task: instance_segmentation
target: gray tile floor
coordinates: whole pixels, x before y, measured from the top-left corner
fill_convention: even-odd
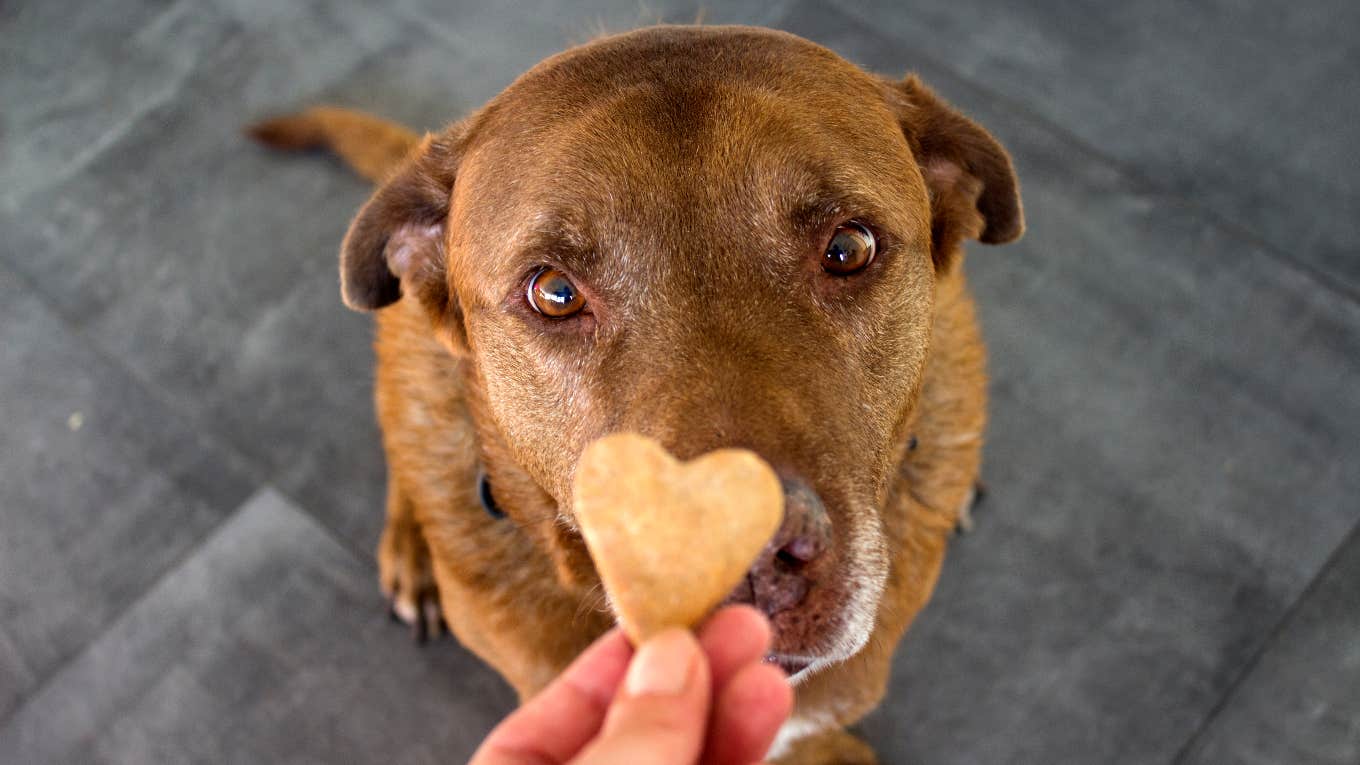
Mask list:
[[[1360,4],[1343,0],[1093,4],[920,0],[911,3],[841,1],[713,4],[705,20],[766,24],[807,36],[878,72],[915,71],[995,132],[1015,154],[1031,228],[1018,246],[975,250],[969,261],[992,351],[994,413],[986,470],[992,498],[949,556],[937,596],[903,644],[888,702],[861,726],[889,763],[1360,763],[1360,174]],[[90,4],[52,0],[0,4],[0,699],[0,762],[458,762],[514,701],[497,677],[450,641],[420,649],[384,619],[370,555],[380,529],[383,471],[372,413],[369,321],[340,307],[333,273],[336,243],[367,190],[333,161],[270,155],[239,138],[247,120],[317,102],[351,104],[430,129],[475,107],[540,58],[607,26],[694,18],[696,5],[671,2],[507,3],[218,0]]]

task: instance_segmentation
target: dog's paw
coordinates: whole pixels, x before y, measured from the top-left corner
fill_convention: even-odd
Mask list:
[[[388,601],[388,614],[394,620],[411,626],[416,641],[422,643],[432,637],[438,637],[449,632],[440,607],[438,587],[433,576],[429,550],[419,526],[413,522],[398,522],[389,520],[380,540],[378,555],[380,586]]]

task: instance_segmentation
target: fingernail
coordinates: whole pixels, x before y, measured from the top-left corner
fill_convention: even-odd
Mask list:
[[[671,629],[644,643],[632,660],[625,682],[626,692],[632,696],[652,694],[676,695],[684,691],[697,650],[695,639],[687,630]]]

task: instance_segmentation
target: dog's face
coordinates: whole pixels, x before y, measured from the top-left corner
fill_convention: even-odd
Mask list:
[[[872,630],[889,558],[880,516],[909,442],[908,426],[928,355],[935,279],[965,235],[1001,242],[1018,235],[1021,224],[1013,174],[1000,146],[911,80],[894,84],[866,74],[823,49],[789,35],[745,28],[658,28],[598,41],[549,60],[523,77],[479,113],[426,146],[362,211],[345,244],[343,274],[347,301],[361,308],[379,307],[403,294],[422,301],[454,353],[466,354],[475,380],[473,408],[499,504],[538,534],[568,585],[587,586],[595,581],[571,521],[571,486],[577,457],[589,441],[626,429],[654,436],[681,459],[730,445],[751,448],[775,466],[786,486],[786,524],[733,599],[750,601],[772,616],[776,652],[791,671],[846,658],[862,647]]]

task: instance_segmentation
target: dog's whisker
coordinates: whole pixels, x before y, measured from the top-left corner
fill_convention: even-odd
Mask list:
[[[555,514],[535,518],[517,519],[507,517],[507,520],[513,525],[523,530],[528,530],[541,525],[549,523],[555,523],[559,520]]]
[[[591,611],[607,611],[608,597],[604,591],[602,583],[597,583],[584,593],[576,612],[573,617],[573,624],[579,623],[582,616]]]

